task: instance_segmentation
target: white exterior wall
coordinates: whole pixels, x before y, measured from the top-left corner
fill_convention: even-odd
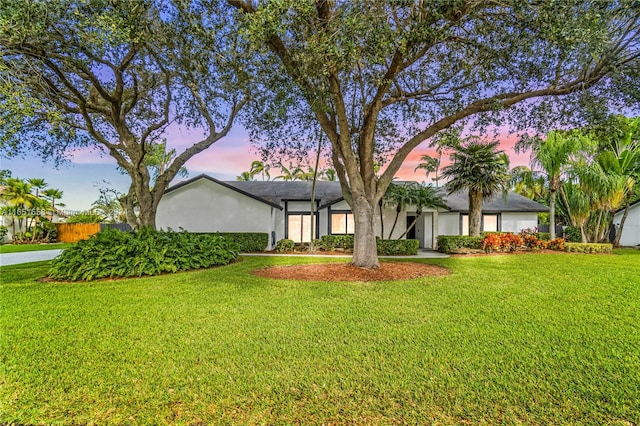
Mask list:
[[[517,213],[507,212],[501,213],[501,232],[507,232],[518,233],[524,229],[535,229],[538,225],[538,217],[536,212]]]
[[[640,204],[635,204],[630,210],[625,221],[620,242],[621,246],[633,246],[640,245]],[[614,224],[620,224],[624,212],[622,211],[614,214]]]
[[[460,235],[460,214],[457,212],[450,213],[450,212],[438,213],[438,225],[437,227],[438,231],[437,235]]]
[[[156,224],[159,229],[171,228],[176,231],[182,228],[191,232],[267,232],[271,241],[271,231],[275,230],[278,238],[279,229],[275,228],[275,224],[283,223],[282,212],[276,208],[254,199],[211,181],[204,179],[200,179],[165,195],[159,203],[156,219]],[[283,225],[280,237],[285,234]]]

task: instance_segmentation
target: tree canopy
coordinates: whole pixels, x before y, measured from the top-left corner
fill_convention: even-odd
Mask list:
[[[5,106],[0,113],[0,151],[5,155],[18,155],[25,152],[35,152],[58,161],[77,147],[96,146],[110,155],[131,178],[131,191],[140,207],[138,225],[155,226],[155,210],[166,187],[188,160],[226,135],[247,98],[240,89],[247,80],[234,61],[243,50],[237,48],[233,32],[223,30],[228,23],[229,13],[227,9],[216,9],[210,19],[204,21],[199,13],[181,2],[89,1],[64,0],[53,2],[30,2],[11,0],[0,5],[0,101]],[[196,127],[205,134],[202,138],[191,142],[180,152],[174,152],[163,167],[150,171],[148,157],[156,154],[169,125]]]
[[[455,0],[439,2],[421,1],[283,1],[266,3],[247,0],[228,0],[242,15],[242,30],[261,53],[270,56],[269,66],[278,65],[264,85],[272,90],[271,102],[263,104],[264,113],[253,120],[258,132],[297,151],[308,150],[299,134],[306,128],[312,133],[319,125],[330,141],[332,162],[342,185],[344,196],[354,211],[356,239],[353,262],[359,266],[376,267],[374,224],[378,203],[408,154],[424,141],[453,126],[465,123],[481,126],[508,118],[522,127],[531,127],[569,117],[576,118],[606,110],[612,103],[630,105],[638,100],[635,83],[638,76],[638,22],[640,7],[636,2],[619,1],[605,2],[579,1],[569,2],[475,1]],[[377,176],[375,164],[387,160],[386,168]],[[562,102],[548,101],[555,97],[563,97]]]

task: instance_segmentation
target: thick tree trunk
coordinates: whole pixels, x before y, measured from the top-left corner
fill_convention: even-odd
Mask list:
[[[352,264],[359,267],[368,268],[378,268],[379,264],[377,252],[375,229],[375,222],[377,202],[371,202],[362,195],[358,196],[354,194],[352,207],[355,225],[355,237]]]
[[[481,225],[482,211],[482,203],[483,199],[481,191],[473,191],[469,190],[469,236],[480,236]]]

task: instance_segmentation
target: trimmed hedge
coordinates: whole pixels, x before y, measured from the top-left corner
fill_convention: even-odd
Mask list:
[[[295,243],[293,240],[289,239],[282,239],[276,242],[275,251],[280,253],[285,252],[289,252],[294,251],[295,247]]]
[[[318,240],[314,241],[321,250],[329,251],[333,251],[337,248],[348,249],[353,249],[354,245],[354,235],[347,234],[343,235],[324,235]]]
[[[238,245],[241,252],[258,252],[265,251],[269,243],[269,233],[249,232],[219,232],[217,234]]]
[[[483,237],[476,237],[460,235],[441,235],[437,237],[438,251],[445,253],[450,253],[458,249],[465,248],[470,249],[483,250]]]
[[[568,252],[582,253],[595,254],[611,254],[613,248],[612,244],[585,243],[581,243],[567,242],[565,245],[565,250]]]
[[[167,232],[158,232],[147,227],[137,232],[125,232],[112,229],[107,229],[63,251],[52,263],[48,277],[61,280],[77,281],[82,280],[87,281],[110,277],[130,277],[148,275],[158,275],[162,273],[190,270],[228,264],[237,258],[239,253],[238,245],[219,235]]]
[[[377,251],[378,255],[417,255],[419,247],[419,241],[414,239],[396,240],[385,240],[377,239],[376,243],[377,245]]]

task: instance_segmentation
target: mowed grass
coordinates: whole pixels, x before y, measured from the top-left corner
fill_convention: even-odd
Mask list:
[[[36,251],[48,250],[61,249],[67,248],[73,245],[73,243],[52,243],[48,244],[14,244],[0,245],[0,254],[9,253],[27,252]]]
[[[640,251],[626,250],[613,255],[541,254],[427,260],[452,269],[450,276],[403,281],[371,283],[342,283],[271,280],[250,275],[251,270],[277,264],[332,261],[325,259],[247,257],[228,267],[159,277],[90,283],[43,283],[34,281],[46,273],[47,262],[2,268],[0,422],[47,424],[401,424],[640,424]]]

